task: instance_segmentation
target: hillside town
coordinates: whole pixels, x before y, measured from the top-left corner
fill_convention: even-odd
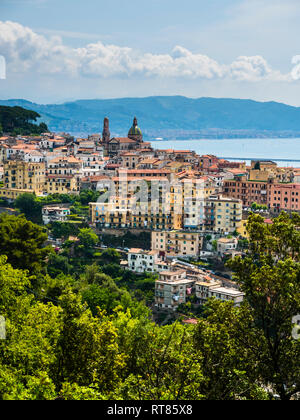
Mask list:
[[[55,195],[78,195],[84,191],[98,192],[97,199],[88,203],[88,211],[81,216],[98,235],[101,249],[108,248],[101,241],[103,235],[116,237],[117,248],[122,256],[121,266],[135,273],[153,273],[156,277],[154,310],[174,312],[191,301],[196,305],[202,305],[211,297],[239,305],[244,296],[223,262],[237,255],[243,256],[248,243],[247,222],[250,212],[261,214],[268,225],[282,211],[289,213],[300,211],[300,168],[282,167],[271,161],[252,161],[249,166],[244,162],[229,161],[210,155],[199,156],[192,150],[154,149],[149,142],[143,141],[143,134],[135,117],[127,135],[123,137],[111,137],[108,118],[104,118],[102,134],[93,134],[85,138],[77,138],[65,133],[56,134],[47,132],[39,136],[4,136],[0,138],[0,199],[6,208],[23,194],[33,194],[37,197],[44,198]],[[42,211],[43,223],[73,223],[77,216],[69,203],[44,204]],[[143,247],[125,247],[123,238],[127,231],[136,236],[147,232],[149,240]],[[49,240],[59,251],[59,242],[49,236]]]

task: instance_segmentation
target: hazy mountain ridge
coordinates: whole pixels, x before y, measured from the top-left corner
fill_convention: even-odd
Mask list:
[[[50,129],[57,132],[66,131],[76,135],[98,132],[102,131],[102,122],[105,116],[109,116],[111,133],[115,135],[126,135],[132,123],[132,119],[136,115],[140,126],[144,133],[146,138],[160,137],[169,138],[191,138],[206,137],[210,138],[237,137],[300,137],[300,108],[274,102],[257,102],[252,100],[208,98],[193,99],[180,96],[166,97],[128,98],[97,100],[81,100],[59,104],[43,105],[20,99],[0,100],[0,105],[19,106],[38,112]]]

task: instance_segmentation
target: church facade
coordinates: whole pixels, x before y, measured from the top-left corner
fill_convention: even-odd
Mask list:
[[[134,116],[133,124],[128,133],[127,137],[115,137],[111,138],[110,134],[109,123],[109,119],[105,117],[103,126],[102,137],[102,145],[105,151],[105,155],[111,158],[119,156],[122,153],[129,151],[137,150],[151,147],[150,144],[143,141],[143,135],[141,130],[138,126],[137,118]]]

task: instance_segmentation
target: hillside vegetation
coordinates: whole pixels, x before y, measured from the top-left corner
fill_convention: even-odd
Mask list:
[[[48,126],[44,123],[34,124],[41,116],[36,112],[32,110],[25,109],[19,106],[9,107],[11,106],[0,106],[0,133],[5,133],[15,135],[39,135],[44,132],[48,131]]]
[[[132,123],[132,119],[136,114],[140,126],[146,136],[151,137],[160,136],[166,138],[170,137],[174,138],[174,133],[179,132],[182,138],[190,138],[199,133],[202,137],[210,134],[230,138],[232,134],[242,137],[251,137],[257,135],[271,135],[278,138],[281,134],[288,136],[295,132],[300,133],[300,108],[274,102],[258,102],[250,100],[211,98],[205,98],[193,99],[179,96],[167,97],[130,98],[95,100],[82,100],[60,104],[41,105],[23,100],[0,101],[0,104],[18,106],[33,110],[39,113],[52,131],[64,131],[74,133],[98,133],[102,131],[102,123],[105,116],[110,118],[111,131],[112,135],[126,135]],[[239,131],[237,134],[230,132]]]

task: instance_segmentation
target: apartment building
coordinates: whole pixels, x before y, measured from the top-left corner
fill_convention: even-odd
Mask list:
[[[4,144],[0,144],[0,164],[2,164],[8,159],[9,155],[9,151],[10,149],[8,145]]]
[[[173,257],[177,256],[186,257],[199,257],[203,244],[203,237],[201,233],[178,230],[172,231],[153,231],[151,239],[152,250],[162,253],[167,256]]]
[[[78,159],[74,157],[70,156],[71,157],[64,156],[66,157],[58,157],[54,159],[49,162],[46,180],[46,191],[48,194],[52,194],[56,193],[61,194],[78,194],[80,187],[80,179],[82,167],[82,162]]]
[[[148,251],[141,249],[137,249],[131,248],[128,253],[128,268],[132,271],[137,273],[152,272],[152,273],[164,270],[165,268],[165,264],[162,264],[163,261],[159,259],[159,252],[155,251]]]
[[[268,182],[269,180],[273,180],[276,182],[292,182],[294,177],[293,168],[279,168],[275,162],[269,161],[251,161],[251,167],[249,171],[249,180],[257,181],[261,181]]]
[[[152,179],[166,178],[170,180],[171,178],[171,170],[161,169],[121,169],[118,172],[120,177],[136,178],[140,178],[146,180],[151,178]]]
[[[241,200],[228,197],[224,197],[223,195],[209,197],[206,201],[206,228],[211,231],[221,233],[232,233],[236,231],[241,228],[242,224],[242,202]]]
[[[246,239],[249,239],[249,235],[247,231],[248,217],[248,215],[247,214],[243,214],[242,219],[241,226],[237,228],[237,232],[238,232],[240,236]]]
[[[213,298],[223,301],[232,301],[235,306],[239,306],[242,302],[244,298],[244,293],[236,289],[224,287],[221,286],[221,282],[213,280],[211,281],[197,281],[195,284],[195,293],[199,303],[204,305],[208,299]]]
[[[140,161],[137,166],[137,169],[151,169],[149,170],[155,169],[159,169],[165,166],[166,162],[161,160],[157,158],[153,158],[148,157],[150,158],[145,158],[141,160]],[[165,169],[171,169],[166,166]]]
[[[289,211],[296,211],[294,212],[300,211],[300,184],[292,183],[288,184],[278,183],[268,183],[268,206],[273,212],[278,213],[282,210]]]
[[[265,181],[254,181],[248,180],[243,176],[235,179],[227,180],[224,181],[224,187],[223,194],[226,196],[242,200],[243,206],[250,207],[255,202],[262,205],[267,205],[267,191],[268,183]]]
[[[180,179],[182,184],[182,198],[183,210],[182,208],[183,216],[183,227],[186,229],[196,229],[201,231],[205,231],[205,205],[206,201],[215,191],[215,185],[211,178],[205,177],[195,178],[192,174],[190,178],[187,173],[187,176],[183,175],[183,178]]]
[[[173,271],[168,270],[160,272],[159,279],[155,283],[155,307],[162,309],[166,309],[175,311],[181,303],[186,303],[187,296],[191,295],[193,290],[194,280],[188,279],[186,275],[186,271],[182,270]]]
[[[38,195],[42,195],[45,189],[45,162],[37,163],[27,162],[20,160],[15,160],[13,161],[8,161],[4,164],[3,183],[3,188],[0,189],[0,196],[9,199],[14,200],[21,194],[26,193],[32,193]]]
[[[178,206],[174,205],[174,200],[168,191],[169,183],[168,179],[164,177],[147,177],[147,179],[141,178],[123,176],[111,178],[112,186],[109,191],[108,202],[103,204],[99,203],[90,203],[90,214],[91,222],[100,227],[105,227],[145,229],[158,229],[163,230],[178,229],[182,229],[182,204],[178,210]]]
[[[42,209],[42,215],[43,223],[45,224],[49,224],[49,223],[58,221],[59,222],[64,222],[68,220],[68,217],[71,213],[69,208],[57,206],[44,206]]]
[[[222,257],[227,253],[229,252],[237,249],[238,242],[237,238],[233,237],[234,238],[221,238],[217,240],[217,251],[218,255]]]
[[[130,169],[134,169],[136,168],[139,161],[141,159],[138,153],[134,151],[130,152],[125,152],[121,154],[119,158],[120,162],[122,168]]]
[[[216,280],[207,275],[201,274],[194,276],[187,275],[185,270],[178,269],[176,270],[168,270],[160,272],[159,278],[155,283],[155,306],[159,309],[165,309],[175,311],[180,304],[186,303],[189,296],[196,296],[198,304],[202,305],[206,303],[208,299],[213,298],[223,301],[232,301],[236,307],[242,303],[245,294],[236,288],[230,287],[225,287],[220,280]]]
[[[128,208],[121,208],[119,198],[115,196],[115,201],[108,203],[90,203],[90,220],[93,225],[99,228],[127,228],[147,230],[158,229],[164,230],[178,229],[182,228],[182,216],[175,214],[172,210],[170,214],[165,214],[161,208],[158,212],[152,212],[151,208],[146,212],[130,210],[130,204]]]

